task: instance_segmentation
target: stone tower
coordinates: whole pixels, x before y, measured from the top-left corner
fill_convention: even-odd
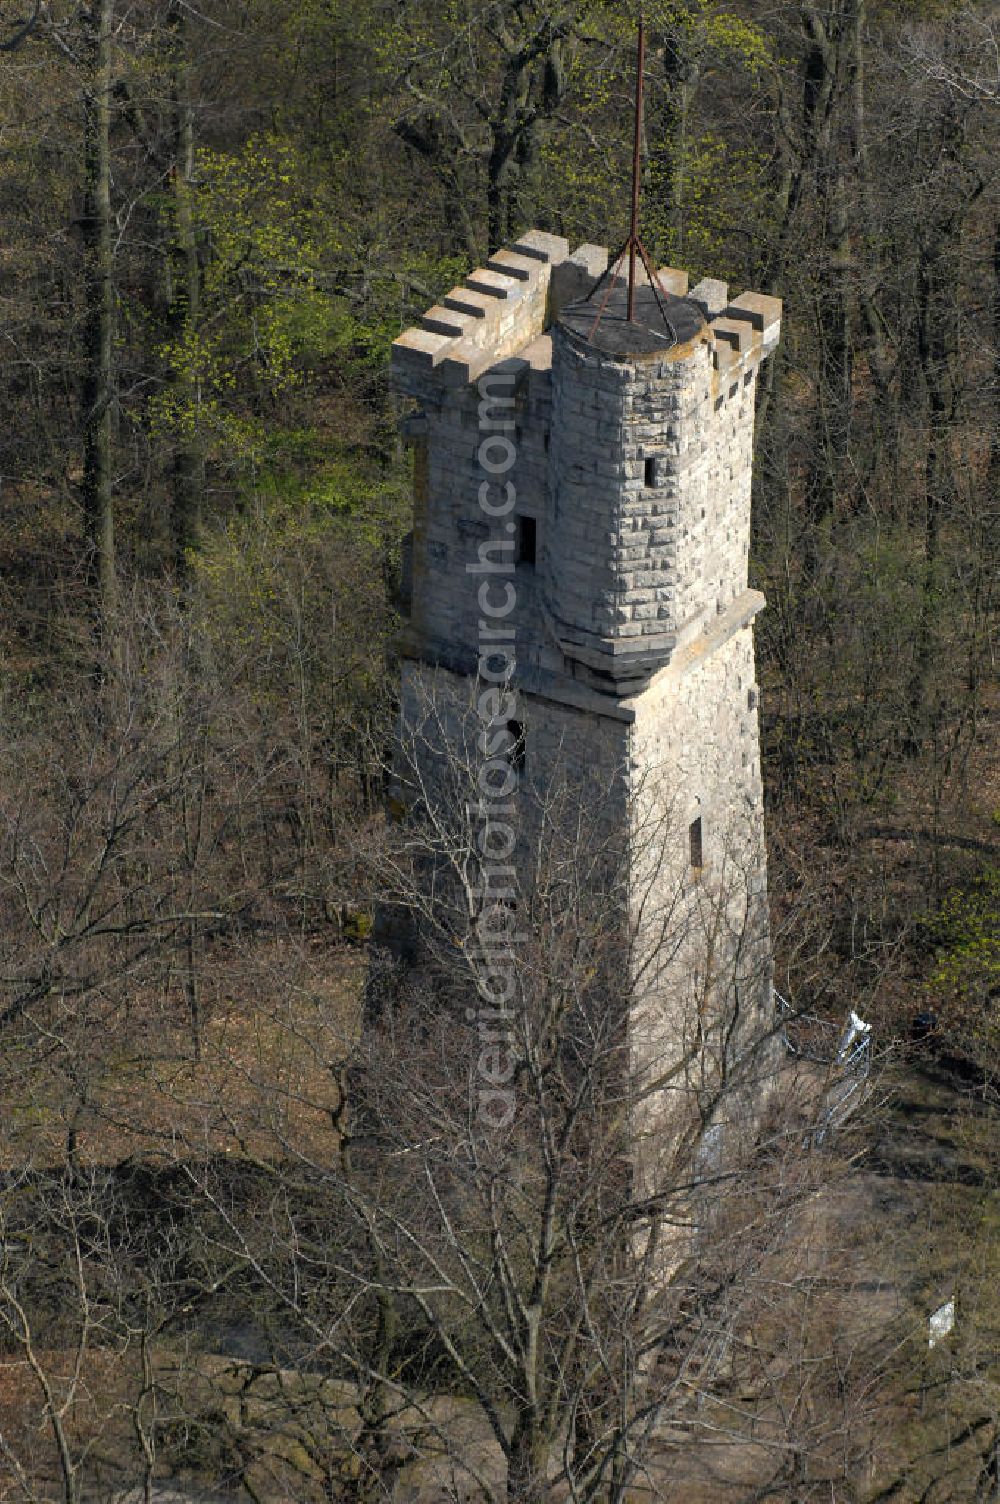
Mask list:
[[[769,1020],[771,995],[753,619],[765,602],[748,584],[755,377],[779,339],[781,303],[749,292],[730,299],[725,284],[707,279],[688,291],[687,274],[663,268],[658,283],[672,296],[660,300],[645,279],[628,322],[624,289],[613,289],[599,320],[608,251],[533,230],[475,272],[394,343],[395,386],[415,405],[403,428],[414,449],[414,521],[406,588],[409,616],[403,642],[403,733],[423,718],[430,700],[452,707],[421,740],[430,759],[482,687],[502,676],[516,695],[516,715],[504,714],[508,759],[519,780],[541,785],[567,767],[620,789],[604,813],[634,850],[638,964],[629,1006],[631,1067],[639,1079],[698,1049],[709,994],[737,1021],[724,1048],[744,1052]],[[661,918],[674,915],[676,938],[664,946]]]

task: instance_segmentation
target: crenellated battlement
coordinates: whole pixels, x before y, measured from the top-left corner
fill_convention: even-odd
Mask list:
[[[447,388],[468,385],[497,363],[515,355],[549,329],[566,307],[588,296],[609,265],[609,253],[606,247],[584,244],[571,253],[567,239],[533,229],[489,259],[422,316],[420,322],[400,335],[393,345],[393,371],[398,388],[420,400],[427,394],[428,385]],[[781,300],[748,291],[729,301],[726,283],[707,278],[690,289],[687,272],[666,266],[657,273],[662,287],[675,296],[688,298],[701,307],[710,335],[713,364],[722,382],[737,380],[774,350],[780,336]],[[637,281],[645,285],[649,281],[640,265]]]
[[[551,319],[550,292],[554,268],[571,261],[568,241],[539,231],[529,231],[509,248],[499,252],[423,315],[419,325],[406,330],[393,344],[393,367],[398,386],[405,391],[420,398],[428,378],[448,387],[467,385],[491,366],[515,354],[545,331]]]

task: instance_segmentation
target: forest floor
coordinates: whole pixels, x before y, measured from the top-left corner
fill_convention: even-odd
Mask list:
[[[338,1104],[337,1069],[356,1030],[366,965],[364,951],[346,946],[314,952],[303,966],[302,946],[260,944],[230,975],[231,987],[213,1006],[195,1049],[190,1022],[151,998],[138,999],[129,1017],[109,1034],[98,1021],[82,1037],[60,1038],[57,1023],[51,1027],[53,1048],[41,1056],[31,1040],[26,1042],[24,1069],[18,1067],[16,1038],[8,1043],[5,1065],[4,1128],[0,1138],[0,1171],[61,1160],[69,1133],[80,1165],[114,1166],[131,1159],[228,1154],[265,1158],[290,1151],[330,1158],[337,1151],[331,1117]],[[296,986],[268,988],[269,975],[284,980],[290,967],[296,973]]]
[[[981,1499],[996,1461],[985,1454],[1000,1351],[1000,1314],[981,1302],[971,1307],[964,1291],[1000,1288],[1000,1201],[990,1179],[996,1139],[996,1106],[955,1063],[925,1044],[897,1054],[885,1069],[864,1117],[855,1167],[810,1214],[793,1255],[815,1259],[829,1307],[812,1329],[826,1337],[843,1368],[843,1392],[836,1413],[803,1417],[814,1447],[801,1482],[784,1485],[788,1457],[780,1437],[788,1418],[750,1392],[733,1396],[745,1414],[755,1413],[752,1431],[706,1406],[673,1447],[666,1438],[646,1496],[700,1504],[768,1498],[786,1504],[817,1496],[816,1460],[852,1456],[850,1492],[830,1491],[832,1500],[935,1504]],[[27,1145],[41,1164],[48,1144],[57,1163],[72,1129],[78,1162],[92,1167],[221,1155],[274,1162],[292,1153],[321,1165],[335,1164],[339,1064],[357,1028],[367,959],[364,947],[341,946],[308,954],[267,942],[248,964],[230,968],[232,985],[203,1026],[196,1053],[188,1020],[138,1005],[126,1028],[110,1037],[95,1029],[87,1055],[73,1052],[74,1078],[61,1080],[49,1057],[36,1078],[28,1071],[7,1108],[0,1169],[22,1166]],[[185,1404],[203,1387],[208,1408],[221,1398],[234,1426],[277,1424],[271,1442],[260,1451],[258,1494],[272,1504],[289,1497],[280,1452],[301,1450],[301,1415],[284,1430],[265,1374],[255,1373],[252,1334],[219,1329],[215,1353],[184,1354]],[[421,1437],[422,1462],[407,1465],[403,1444],[397,1498],[431,1504],[445,1496],[447,1459],[430,1460],[433,1428],[464,1430],[471,1444],[483,1429],[474,1407],[440,1398],[406,1425]],[[0,1405],[29,1428],[34,1400],[21,1365],[0,1364]],[[932,1352],[927,1346],[927,1317],[954,1292],[959,1296],[957,1332]],[[307,1397],[304,1387],[294,1409],[350,1410],[349,1395]],[[293,973],[297,984],[273,990],[282,1005],[267,1004],[267,980]],[[282,1377],[285,1403],[304,1379],[291,1373]],[[763,1391],[788,1373],[773,1369],[762,1377]],[[826,1361],[829,1353],[798,1353],[797,1362]],[[164,1351],[163,1383],[175,1358]],[[791,1351],[778,1332],[774,1352]],[[482,1436],[484,1466],[493,1449]]]
[[[780,1504],[827,1498],[838,1504],[951,1504],[993,1498],[997,1489],[994,1418],[1000,1383],[1000,1309],[981,1292],[1000,1289],[1000,1198],[989,1172],[997,1134],[997,1106],[974,1089],[957,1067],[922,1050],[895,1061],[879,1080],[880,1101],[855,1169],[814,1209],[798,1240],[797,1257],[808,1262],[819,1229],[817,1277],[825,1287],[825,1310],[818,1301],[811,1308],[812,1351],[795,1351],[794,1332],[770,1368],[786,1403],[794,1362],[806,1367],[836,1358],[840,1378],[828,1414],[806,1413],[799,1422],[802,1450],[798,1476],[787,1446],[789,1413],[767,1399],[770,1378],[738,1397],[754,1415],[751,1435],[726,1406],[708,1406],[696,1426],[665,1451],[646,1491],[635,1498],[684,1499],[686,1504],[746,1504],[764,1498]],[[958,1310],[955,1331],[932,1347],[929,1343],[929,1315],[954,1296]]]

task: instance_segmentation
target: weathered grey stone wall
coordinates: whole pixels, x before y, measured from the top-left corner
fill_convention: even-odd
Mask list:
[[[518,358],[499,363],[474,384],[425,397],[428,500],[419,565],[420,590],[415,590],[412,610],[413,638],[417,648],[466,671],[474,665],[479,644],[479,589],[491,566],[501,572],[514,564],[517,517],[533,517],[542,537],[548,512],[549,436],[551,421],[551,342],[547,336],[536,339]],[[525,647],[541,639],[541,625],[536,613],[534,570],[519,571],[519,625]],[[480,488],[489,483],[488,504],[495,507],[504,504],[506,484],[513,485],[517,499],[510,517],[491,518],[483,509]],[[508,441],[516,458],[511,468],[494,477],[485,466],[502,464]]]
[[[754,384],[753,369],[720,394],[710,333],[660,360],[621,362],[590,348],[557,329],[554,335],[550,548],[545,551],[546,605],[566,641],[599,647],[600,641],[660,639],[665,658],[674,644],[688,640],[746,589],[750,517]]]
[[[536,850],[544,813],[557,802],[584,814],[582,821],[596,838],[607,839],[613,831],[620,831],[623,843],[628,839],[630,744],[632,720],[598,715],[515,688],[512,712],[525,731],[525,758],[511,817],[519,832],[521,852]],[[401,670],[401,739],[408,786],[399,790],[403,800],[432,797],[464,806],[479,800],[475,785],[484,758],[478,740],[485,724],[479,712],[479,696],[495,687],[475,677],[417,661],[405,661]],[[463,813],[460,818],[473,833],[483,817]]]
[[[634,1079],[645,1088],[681,1061],[684,1066],[664,1090],[668,1102],[701,1089],[707,1105],[722,1075],[765,1029],[771,1002],[762,785],[760,771],[757,688],[751,627],[745,625],[663,672],[635,703],[636,717],[630,736],[631,844],[634,855],[632,917],[635,939],[632,1051]],[[698,870],[692,866],[691,825],[699,820],[703,864]],[[655,1098],[639,1116],[660,1120],[666,1103]]]
[[[554,388],[552,453],[552,544],[545,556],[547,606],[569,642],[654,636],[675,638],[688,613],[689,596],[698,583],[688,578],[684,549],[689,512],[707,496],[704,451],[711,433],[700,420],[710,401],[711,352],[706,340],[668,360],[624,362],[604,355],[557,329],[554,336]]]

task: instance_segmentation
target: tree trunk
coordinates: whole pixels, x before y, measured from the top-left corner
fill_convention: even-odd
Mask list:
[[[691,42],[692,21],[689,13],[683,10],[673,17],[666,30],[664,40],[664,76],[666,91],[657,131],[655,176],[666,197],[664,212],[669,241],[664,249],[678,266],[684,264],[685,188],[688,125],[697,83],[697,66],[693,57]]]
[[[932,662],[941,521],[950,508],[952,486],[949,441],[957,409],[958,396],[954,368],[956,356],[954,326],[949,289],[957,224],[954,219],[931,233],[921,246],[917,274],[918,296],[917,349],[927,400],[927,448],[925,458],[925,485],[922,582],[914,662],[910,685],[910,722],[909,751],[918,751],[927,734],[928,679]]]
[[[110,143],[113,0],[94,0],[94,4],[81,10],[87,67],[84,95],[85,129],[85,205],[83,218],[85,319],[83,388],[84,458],[82,492],[90,580],[96,589],[100,612],[105,616],[113,612],[117,599],[112,474],[112,434],[114,391],[114,302]]]
[[[819,524],[832,515],[848,464],[852,422],[851,286],[852,278],[852,254],[844,176],[838,164],[831,165],[823,188],[827,265],[817,291],[817,325],[820,349],[816,447],[807,493],[808,508],[813,521]]]
[[[994,408],[992,421],[989,426],[990,439],[989,462],[987,475],[988,497],[994,508],[1000,505],[1000,219],[998,219],[994,231],[992,272],[993,276],[993,380]]]
[[[859,488],[866,493],[877,473],[883,475],[886,495],[895,496],[900,462],[900,403],[893,356],[887,342],[885,324],[878,304],[879,284],[884,273],[884,253],[878,249],[878,197],[873,186],[867,136],[865,22],[865,0],[855,0],[853,15],[853,55],[850,82],[852,97],[852,149],[855,180],[855,233],[859,271],[854,291],[857,301],[859,332],[859,355],[863,355],[874,389],[872,429]]]
[[[536,192],[543,128],[563,99],[567,86],[564,36],[549,28],[539,42],[509,50],[497,111],[491,121],[492,146],[487,159],[487,195],[489,250],[498,248],[536,219]]]
[[[174,244],[172,249],[171,322],[174,339],[183,346],[186,336],[198,330],[201,298],[201,275],[196,230],[191,201],[195,150],[193,112],[189,88],[185,12],[178,0],[172,1],[169,19],[171,34],[171,94],[173,121],[173,156],[171,171],[174,202]],[[183,359],[176,364],[175,378],[182,420],[178,428],[173,465],[172,543],[174,567],[180,579],[186,573],[189,553],[200,531],[204,485],[204,455],[199,433],[199,378]]]
[[[535,1407],[529,1404],[520,1408],[511,1440],[511,1449],[508,1463],[507,1496],[510,1504],[540,1504],[545,1497],[548,1446],[543,1436]]]
[[[848,1],[826,14],[809,8],[803,15],[810,44],[806,56],[803,101],[803,140],[815,177],[817,207],[823,232],[826,255],[816,288],[816,321],[819,350],[816,425],[812,459],[806,485],[807,510],[813,523],[819,525],[832,515],[848,459],[852,410],[851,315],[852,251],[844,165],[838,139],[839,104],[850,70],[856,38],[853,0]],[[856,102],[852,126],[857,125]]]

